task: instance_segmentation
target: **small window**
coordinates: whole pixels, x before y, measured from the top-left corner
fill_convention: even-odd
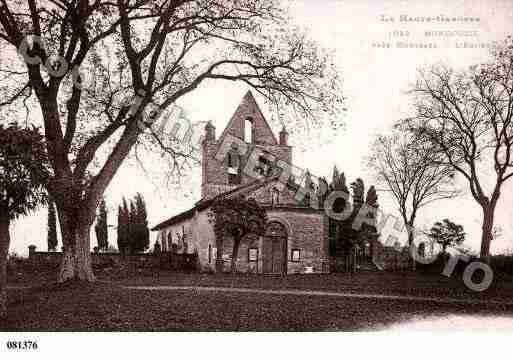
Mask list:
[[[227,157],[227,164],[228,168],[230,168],[237,169],[239,166],[239,155],[236,149],[233,149],[229,151]]]
[[[256,248],[249,248],[248,253],[248,261],[251,262],[257,262],[258,260],[258,249]]]
[[[212,246],[210,243],[208,246],[208,263],[211,264],[212,262]]]
[[[300,249],[293,249],[291,252],[291,261],[294,262],[299,262],[300,260]]]
[[[364,256],[369,257],[371,257],[371,246],[369,242],[365,242],[364,249],[363,247],[364,251]]]
[[[278,189],[274,188],[271,191],[271,204],[274,206],[278,205],[280,201],[279,200],[279,193]]]
[[[228,155],[228,167],[231,168],[235,168],[235,160],[233,154],[234,153],[229,152]]]
[[[241,167],[240,163],[241,159],[236,149],[232,148],[228,154],[227,158],[228,176],[228,184],[233,185],[237,185],[241,183]]]

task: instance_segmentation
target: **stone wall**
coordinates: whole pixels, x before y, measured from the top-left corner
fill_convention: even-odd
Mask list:
[[[272,208],[274,209],[268,209],[268,215],[269,221],[275,221],[283,224],[287,231],[288,236],[286,246],[287,274],[312,273],[329,273],[329,262],[327,228],[327,218],[322,212],[309,209]],[[263,269],[263,242],[267,238],[254,236],[254,237],[244,239],[240,244],[237,261],[237,271],[247,273],[262,273]],[[223,271],[229,271],[231,262],[233,243],[232,239],[226,238],[223,241]],[[258,261],[250,261],[249,252],[252,248],[258,250]],[[294,250],[299,250],[300,256],[297,261],[293,261],[292,254]]]
[[[198,270],[197,257],[196,253],[185,254],[175,253],[162,253],[158,254],[148,253],[143,253],[123,256],[118,253],[91,253],[91,258],[93,267],[104,267],[126,265],[132,265],[143,268],[148,268],[178,270],[185,270],[189,271]],[[59,266],[62,260],[62,252],[44,252],[36,251],[35,246],[29,246],[29,262],[34,265],[39,266]]]
[[[373,262],[377,265],[379,269],[384,270],[403,270],[408,269],[412,266],[412,261],[410,257],[409,252],[407,248],[403,248],[397,249],[393,247],[383,246],[380,242],[376,241],[373,245]]]
[[[391,271],[412,269],[412,262],[407,248],[397,248],[383,245],[378,239],[369,240],[370,248],[370,255],[366,255],[362,252],[358,253],[352,249],[348,252],[338,249],[335,254],[332,254],[330,258],[330,266],[332,272],[350,272],[354,271],[379,270]]]
[[[263,149],[275,157],[271,159],[276,167],[276,161],[280,160],[290,164],[292,160],[292,149],[288,146],[270,145],[264,146],[248,144],[248,149],[245,155],[240,159],[242,163],[239,163],[241,174],[240,184],[232,185],[229,184],[228,162],[226,158],[219,162],[215,157],[217,153],[220,142],[209,143],[205,141],[202,146],[202,198],[207,199],[228,191],[242,185],[255,181],[255,178],[246,175],[244,170],[247,162],[254,148]]]
[[[327,229],[328,231],[328,219],[322,211],[318,211],[311,209],[287,209],[276,208],[268,210],[268,216],[270,221],[278,221],[285,223],[288,232],[287,251],[287,271],[289,274],[300,273],[329,273],[329,247]],[[292,261],[292,252],[299,249],[300,257],[298,261]]]

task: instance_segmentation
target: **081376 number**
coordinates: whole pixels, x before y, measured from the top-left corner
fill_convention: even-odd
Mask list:
[[[6,345],[8,350],[36,350],[38,349],[38,345],[36,341],[7,341]]]

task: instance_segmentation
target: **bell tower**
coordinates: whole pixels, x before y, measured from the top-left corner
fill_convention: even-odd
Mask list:
[[[210,121],[205,127],[205,134],[202,146],[202,198],[207,199],[255,180],[244,174],[243,170],[250,153],[255,147],[269,154],[276,159],[291,163],[292,159],[292,149],[288,144],[288,134],[284,127],[280,133],[278,141],[250,91],[248,90],[225,128],[217,140],[215,134],[215,128]],[[228,134],[238,138],[248,144],[247,154],[241,155],[238,149],[234,147],[228,152],[223,161],[218,161],[215,157],[218,149]]]

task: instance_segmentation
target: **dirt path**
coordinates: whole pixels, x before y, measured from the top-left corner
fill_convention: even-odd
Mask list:
[[[123,288],[130,290],[163,291],[186,291],[209,292],[247,293],[256,294],[286,295],[307,296],[321,296],[347,298],[380,299],[389,300],[400,300],[421,302],[452,303],[477,304],[488,304],[513,305],[513,302],[509,301],[486,300],[447,298],[398,295],[364,294],[343,292],[321,291],[315,290],[311,291],[303,290],[273,290],[245,288],[223,287],[191,286],[124,286]]]

